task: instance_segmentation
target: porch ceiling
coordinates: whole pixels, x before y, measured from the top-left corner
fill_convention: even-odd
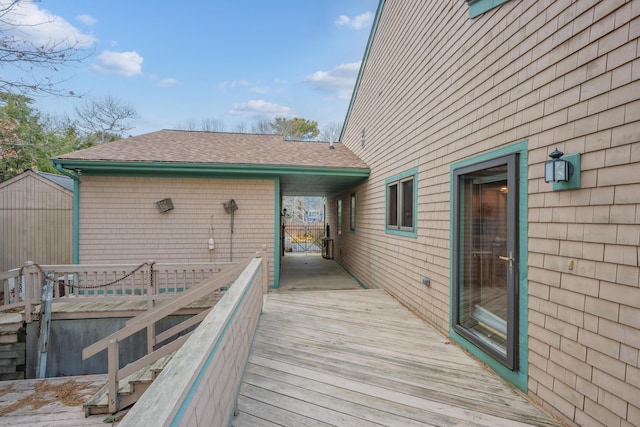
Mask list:
[[[364,170],[357,174],[353,173],[340,175],[340,174],[325,175],[321,173],[311,174],[295,174],[281,175],[280,180],[281,190],[284,196],[330,196],[341,193],[362,183],[368,178],[369,170]]]

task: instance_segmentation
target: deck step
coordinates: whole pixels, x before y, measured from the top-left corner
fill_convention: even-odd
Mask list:
[[[172,358],[174,352],[145,367],[123,379],[119,381],[118,388],[118,393],[119,399],[117,410],[123,409],[134,404],[149,387]],[[89,400],[83,405],[86,416],[109,413],[108,402],[108,382]]]

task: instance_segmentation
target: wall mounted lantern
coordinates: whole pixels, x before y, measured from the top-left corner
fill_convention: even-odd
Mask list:
[[[560,158],[565,154],[556,148],[549,156],[552,160],[545,162],[545,182],[566,182],[570,180],[574,171],[573,165],[568,161]]]
[[[565,155],[557,149],[548,155],[552,159],[545,162],[544,179],[546,183],[551,182],[553,185],[553,191],[561,191],[566,190],[579,189],[581,185],[580,168],[581,170],[580,153],[569,154]]]

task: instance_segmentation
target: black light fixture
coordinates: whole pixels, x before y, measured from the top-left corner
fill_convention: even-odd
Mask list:
[[[565,182],[569,181],[574,171],[572,163],[566,160],[560,158],[565,154],[556,148],[549,156],[551,160],[545,162],[545,175],[544,173],[545,182]]]

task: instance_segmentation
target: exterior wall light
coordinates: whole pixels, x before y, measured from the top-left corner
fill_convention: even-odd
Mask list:
[[[577,153],[565,155],[557,149],[548,155],[552,159],[544,163],[545,168],[544,177],[545,182],[553,182],[553,191],[561,191],[566,190],[579,189],[581,184],[580,169],[580,153]]]
[[[568,161],[560,158],[565,154],[556,148],[549,156],[552,160],[545,162],[545,182],[566,182],[570,180],[574,170],[573,165]]]

